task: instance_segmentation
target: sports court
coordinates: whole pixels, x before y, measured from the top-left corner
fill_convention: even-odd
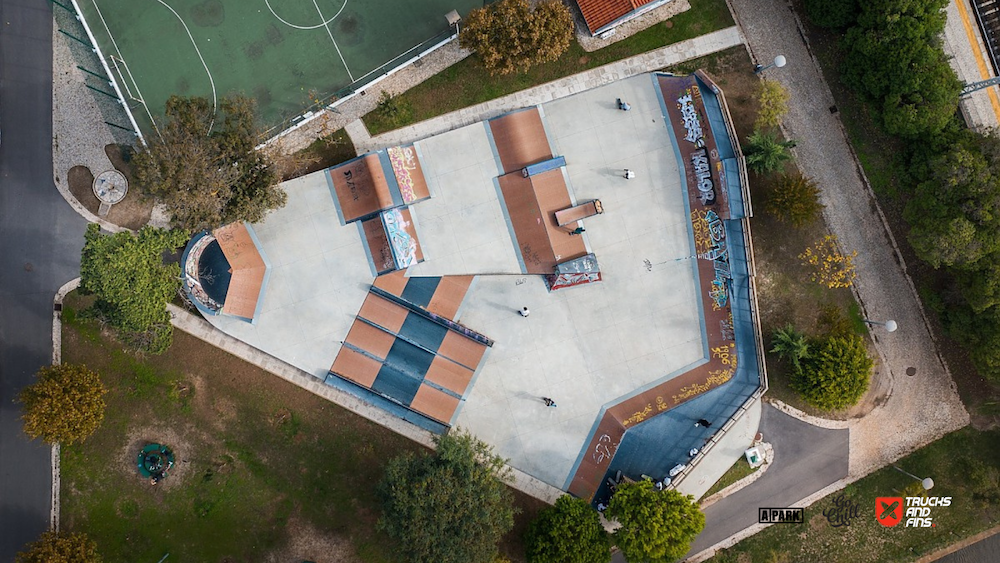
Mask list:
[[[226,94],[240,92],[256,99],[262,125],[274,134],[306,111],[368,83],[450,36],[452,32],[445,15],[455,9],[463,16],[484,3],[479,0],[74,0],[145,135],[162,116],[165,101],[170,95],[203,96],[216,101]]]

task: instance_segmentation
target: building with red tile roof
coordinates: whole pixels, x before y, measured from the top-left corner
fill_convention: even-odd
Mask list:
[[[671,0],[576,0],[592,35],[598,36],[640,15],[669,2]]]

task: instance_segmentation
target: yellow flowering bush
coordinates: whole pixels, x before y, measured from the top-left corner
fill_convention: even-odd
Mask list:
[[[832,288],[849,288],[856,276],[853,258],[857,256],[857,250],[845,256],[839,250],[836,237],[828,234],[798,256],[804,265],[811,269],[810,280]]]

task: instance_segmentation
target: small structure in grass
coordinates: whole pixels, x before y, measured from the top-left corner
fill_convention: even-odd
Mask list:
[[[137,464],[140,475],[145,478],[150,478],[150,485],[155,485],[161,480],[167,477],[169,470],[173,467],[175,459],[174,454],[170,448],[161,444],[155,443],[145,445],[137,456]]]

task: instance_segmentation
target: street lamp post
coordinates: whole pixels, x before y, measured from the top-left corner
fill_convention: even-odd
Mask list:
[[[883,326],[887,332],[893,332],[898,329],[898,325],[895,320],[879,321],[875,321],[864,319],[864,323],[871,325]]]
[[[934,482],[932,478],[928,477],[922,479],[903,470],[896,465],[892,465],[893,468],[902,473],[920,482],[925,491],[929,490],[934,487]]]
[[[774,67],[780,68],[786,65],[786,58],[782,55],[777,55],[771,64],[766,65],[756,64],[754,70],[755,74],[759,74],[765,70]]]

